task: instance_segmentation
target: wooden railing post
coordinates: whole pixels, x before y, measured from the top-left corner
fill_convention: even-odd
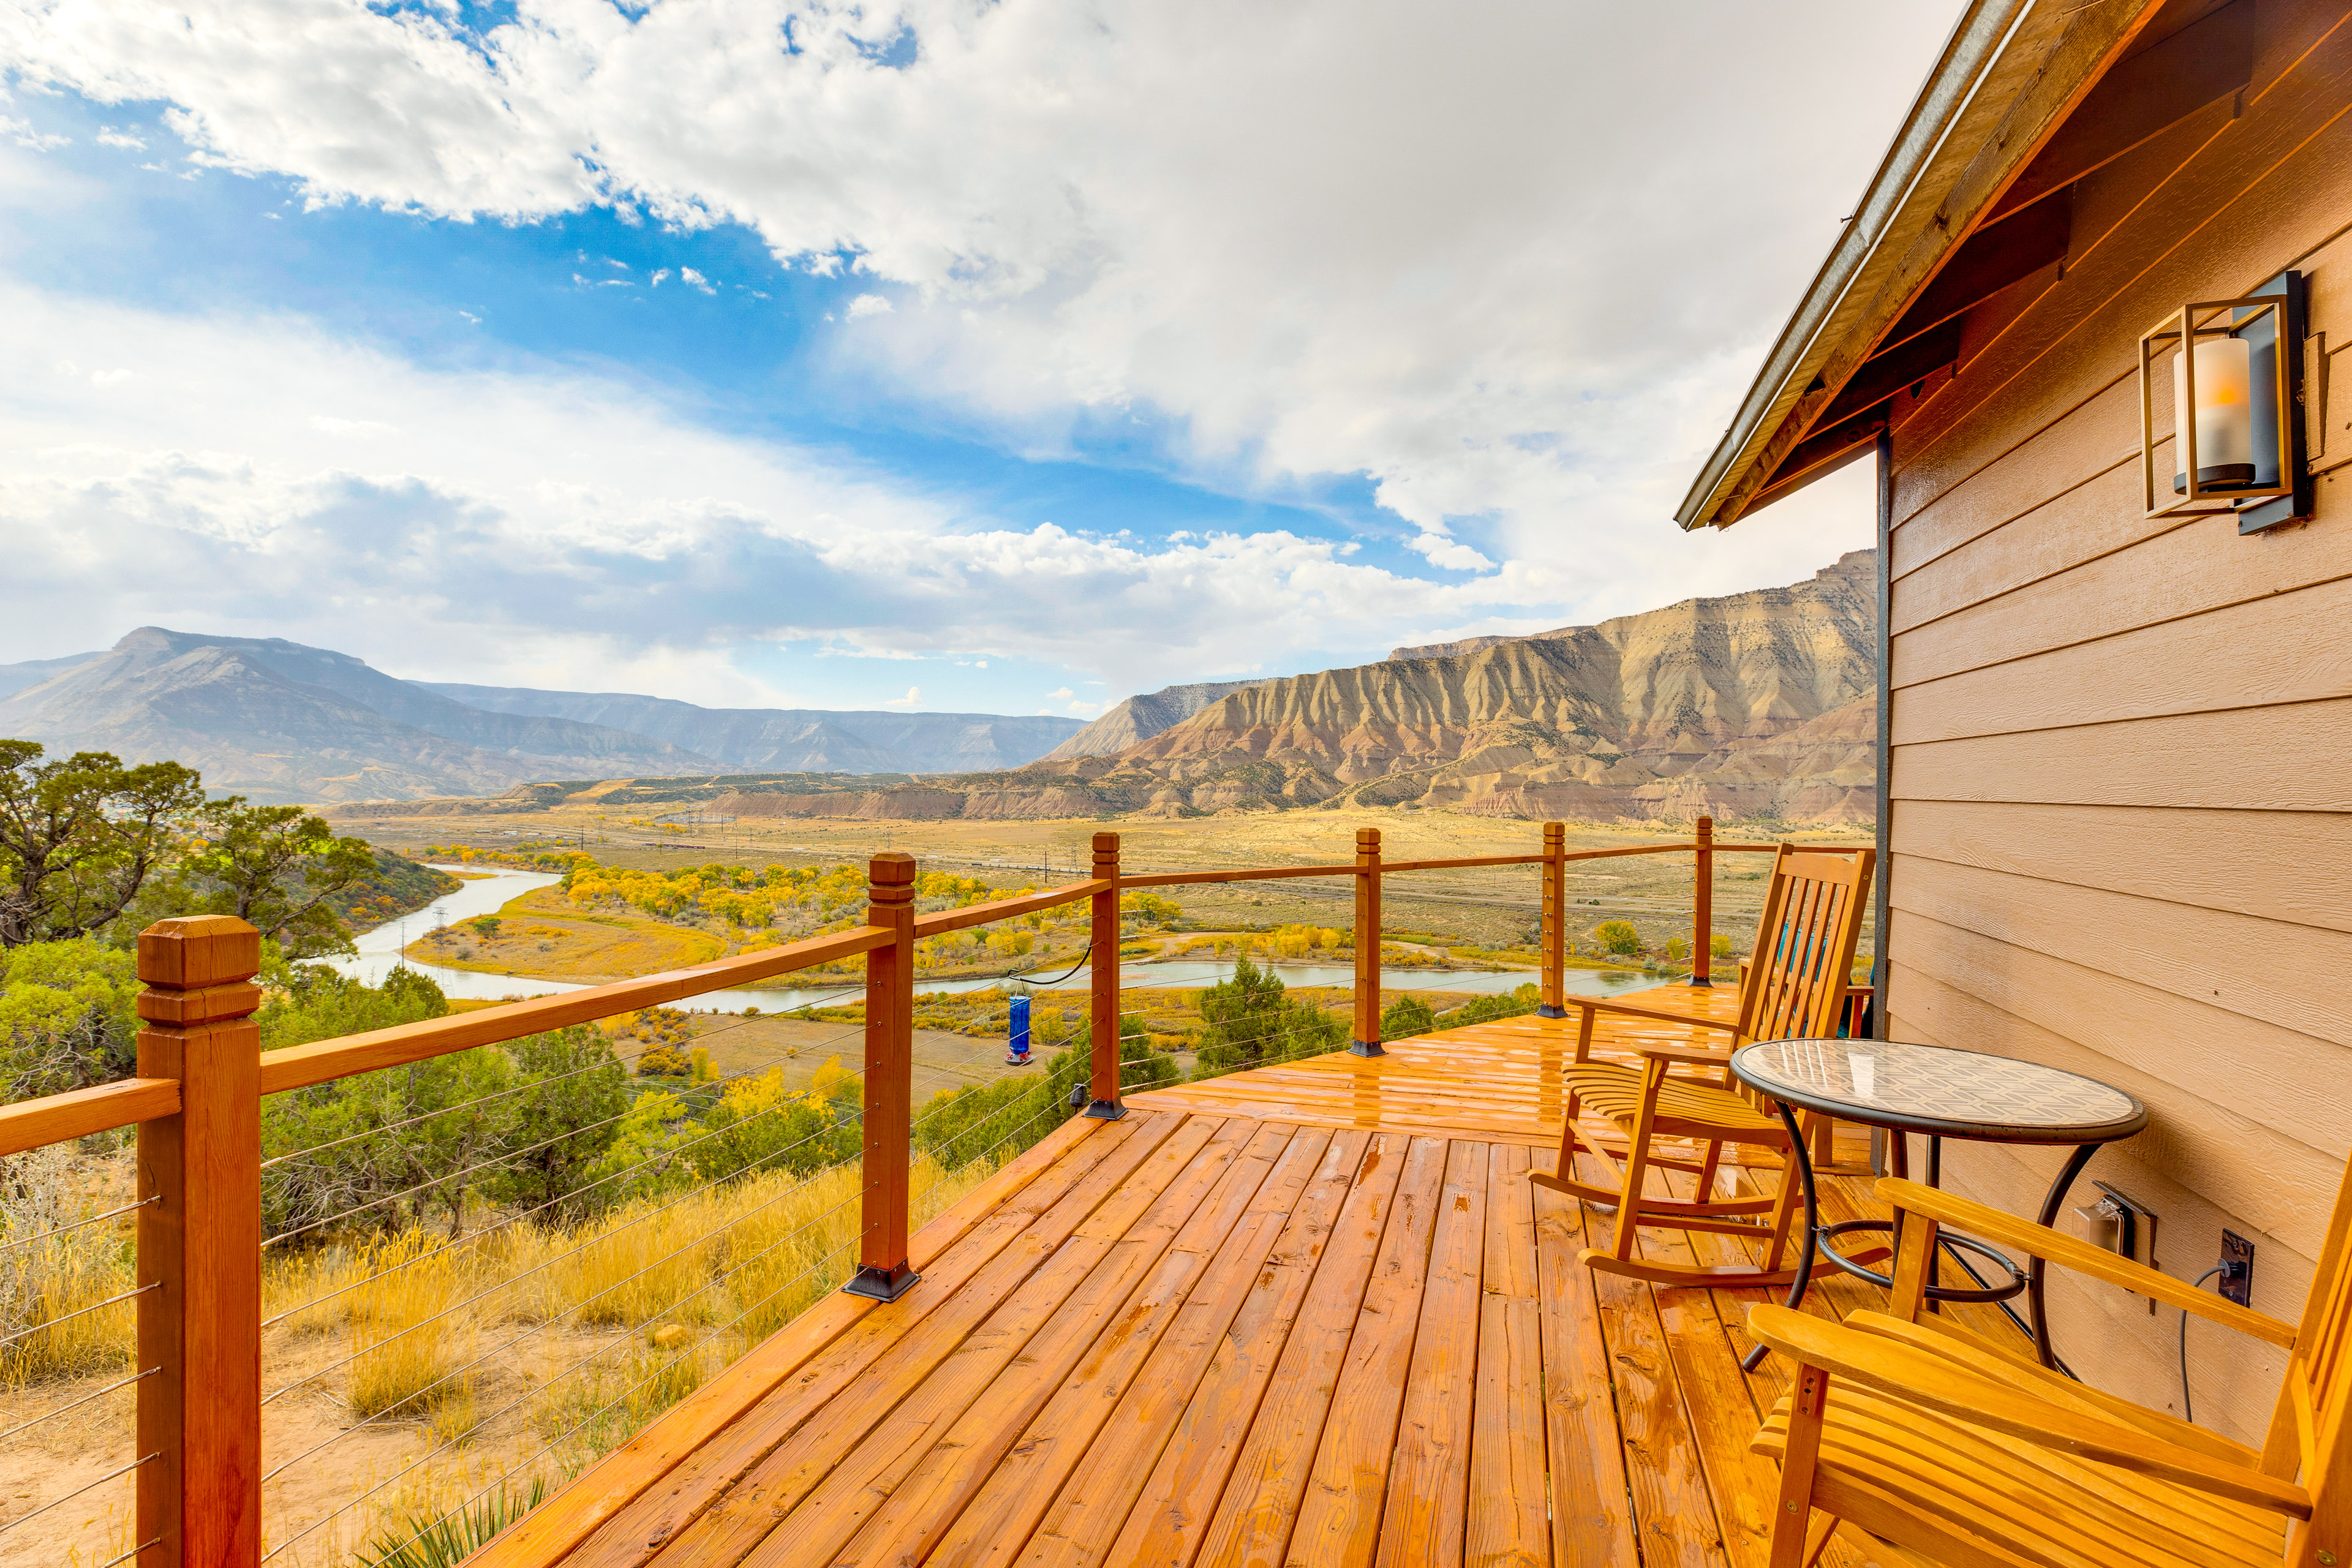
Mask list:
[[[1355,986],[1354,1030],[1349,1050],[1360,1056],[1385,1055],[1381,1040],[1381,832],[1376,828],[1360,828],[1356,834]]]
[[[1093,835],[1091,877],[1109,886],[1091,896],[1091,964],[1089,1103],[1084,1114],[1096,1119],[1118,1120],[1127,1113],[1119,1100],[1120,1052],[1120,938],[1118,882],[1120,867],[1120,836],[1113,831]]]
[[[137,949],[140,1076],[180,1081],[180,1113],[141,1124],[138,1139],[138,1276],[142,1287],[137,1317],[139,1365],[160,1370],[138,1384],[137,1457],[153,1456],[136,1472],[139,1568],[256,1568],[261,1556],[259,1035],[250,1016],[258,1005],[259,933],[244,921],[222,915],[163,920],[140,933]]]
[[[1713,823],[1711,816],[1701,816],[1696,820],[1695,841],[1693,970],[1689,984],[1694,987],[1711,987],[1711,918],[1713,874]]]
[[[866,952],[861,1230],[858,1268],[844,1290],[885,1301],[894,1300],[918,1281],[909,1259],[909,1182],[914,948],[914,858],[905,852],[887,851],[870,860],[868,925],[892,930],[894,942]]]
[[[1538,1015],[1547,1018],[1564,1018],[1565,892],[1565,826],[1560,822],[1548,822],[1543,826],[1542,903],[1540,939],[1541,991]]]

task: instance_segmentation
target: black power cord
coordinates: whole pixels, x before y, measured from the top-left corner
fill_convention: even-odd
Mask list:
[[[2186,1348],[2186,1329],[2189,1315],[2185,1308],[2181,1315],[2179,1341],[2179,1354],[2182,1390],[2184,1420],[2193,1423],[2194,1419],[2190,1398]],[[2209,1269],[2193,1282],[2192,1288],[2201,1288],[2207,1280],[2228,1270],[2230,1266],[2223,1262]]]

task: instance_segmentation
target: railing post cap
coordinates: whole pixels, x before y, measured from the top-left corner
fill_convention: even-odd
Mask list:
[[[1098,831],[1092,836],[1092,845],[1095,851],[1117,850],[1120,843],[1120,835],[1114,831]]]
[[[1379,847],[1381,838],[1381,831],[1376,827],[1363,827],[1357,830],[1356,840],[1360,849]]]
[[[246,921],[226,914],[169,918],[148,926],[138,936],[136,971],[142,984],[177,989],[194,989],[244,981],[257,974],[260,967],[260,932]]]
[[[916,858],[905,851],[888,850],[872,856],[869,866],[869,879],[877,885],[902,885],[910,883],[916,876]]]

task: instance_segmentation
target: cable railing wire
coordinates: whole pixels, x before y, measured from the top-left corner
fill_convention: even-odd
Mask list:
[[[677,1254],[673,1251],[656,1259],[636,1273],[608,1286],[603,1290],[541,1321],[482,1355],[417,1390],[401,1403],[404,1405],[413,1405],[434,1389],[478,1367],[549,1328],[561,1319],[662,1266]],[[739,1262],[690,1292],[670,1302],[662,1309],[663,1313],[674,1312],[677,1307],[714,1288],[758,1258],[804,1234],[823,1220],[848,1207],[856,1199],[846,1199],[811,1220],[786,1237],[779,1238],[756,1254]],[[485,1417],[480,1425],[484,1426],[520,1406],[529,1399],[544,1396],[547,1391],[599,1358],[632,1342],[625,1337],[593,1350],[568,1367],[533,1387],[530,1391]],[[378,1413],[338,1432],[266,1473],[263,1478],[264,1484],[290,1468],[310,1459],[351,1434],[392,1413],[388,1411]],[[419,1457],[418,1463],[446,1447],[452,1447],[461,1439],[452,1436]],[[698,1246],[719,1233],[714,1230],[692,1244]],[[436,1313],[436,1318],[446,1314]]]
[[[0,1337],[0,1348],[47,1331],[58,1325],[109,1307],[121,1304],[162,1289],[160,1280],[130,1290],[47,1319],[41,1322]]]
[[[421,1254],[415,1258],[404,1259],[383,1271],[387,1275],[398,1269],[426,1261],[443,1255],[451,1249],[471,1243],[478,1243],[482,1237],[497,1233],[548,1209],[573,1201],[580,1194],[667,1160],[693,1144],[680,1144],[673,1147],[571,1191],[561,1196],[505,1217],[463,1239],[449,1242],[429,1253]],[[267,1327],[288,1317],[310,1309],[351,1289],[354,1289],[383,1277],[379,1275],[343,1288],[265,1320],[263,1326]],[[588,1131],[619,1120],[628,1114],[625,1110],[621,1116],[576,1128],[523,1150],[510,1152],[500,1160],[511,1160],[583,1131]],[[383,1200],[372,1200],[368,1204],[356,1205],[339,1212],[328,1220],[315,1223],[304,1229],[313,1230],[371,1207],[378,1206]],[[746,1125],[759,1117],[787,1107],[781,1103],[777,1106],[766,1108],[740,1122],[719,1130],[696,1142],[705,1142],[709,1137]],[[455,1175],[445,1175],[417,1185],[395,1196],[407,1195],[428,1187],[440,1186],[458,1178]],[[817,1048],[858,1031],[852,1030],[820,1042]],[[784,1152],[812,1140],[804,1139],[782,1150],[773,1151],[771,1154]],[[772,1061],[754,1070],[763,1071],[779,1065],[781,1061]],[[478,1170],[489,1168],[501,1162],[494,1161],[474,1168]],[[277,1238],[272,1238],[262,1245],[267,1248]],[[712,1081],[717,1082],[734,1081],[734,1078]],[[813,1134],[812,1139],[822,1134]]]
[[[813,1175],[768,1198],[743,1214],[731,1216],[723,1225],[674,1248],[631,1275],[540,1321],[525,1331],[512,1337],[477,1358],[447,1373],[412,1394],[402,1405],[410,1406],[432,1390],[460,1377],[500,1355],[562,1320],[653,1271],[682,1252],[705,1245],[745,1219],[791,1197],[813,1184],[819,1177]],[[283,1394],[308,1384],[405,1335],[511,1287],[535,1273],[609,1238],[610,1235],[595,1237],[567,1253],[543,1261],[534,1268],[489,1287],[377,1343],[320,1369],[301,1380],[280,1388],[262,1401],[266,1405]],[[782,1247],[789,1245],[858,1199],[845,1199],[748,1257],[739,1260],[709,1280],[664,1307],[662,1312],[674,1312],[677,1307],[715,1288],[741,1270]],[[357,1427],[366,1426],[392,1413],[388,1411],[366,1418],[277,1467],[264,1478],[265,1481],[310,1458]],[[1028,1128],[1053,1112],[1049,1106],[1032,1114],[1003,1137],[959,1168],[965,1168],[989,1158]],[[821,1265],[822,1261],[760,1300],[741,1310],[731,1322],[740,1322],[797,1283]],[[734,1179],[751,1167],[746,1166],[685,1194],[662,1207],[668,1208]],[[615,1347],[606,1345],[589,1354],[534,1391],[539,1393]],[[656,1210],[632,1219],[631,1225],[662,1211]]]
[[[131,1214],[162,1201],[160,1194],[64,1225],[56,1226],[25,1237],[0,1243],[0,1252],[44,1242],[84,1227]]]
[[[47,1421],[113,1393],[133,1385],[161,1372],[162,1367],[151,1367],[54,1407],[39,1415],[0,1432],[1,1443]]]
[[[439,1189],[579,1135],[623,1121],[635,1110],[634,1106],[612,1117],[570,1129],[524,1148],[504,1152],[494,1158],[454,1173],[436,1176],[407,1188],[341,1210],[335,1215],[267,1239],[263,1245],[265,1248],[332,1225],[358,1214],[431,1190]],[[782,1064],[780,1060],[709,1081],[713,1085],[723,1085]],[[432,1114],[452,1115],[463,1112],[480,1101],[467,1101]],[[676,1153],[675,1148],[664,1153]]]
[[[4,1536],[58,1507],[100,1487],[131,1473],[161,1457],[160,1450],[143,1456],[4,1524],[0,1524],[0,1536]]]
[[[656,1207],[629,1217],[610,1230],[593,1236],[569,1250],[542,1260],[530,1268],[510,1277],[439,1311],[414,1325],[367,1348],[315,1370],[296,1383],[288,1384],[263,1398],[262,1403],[265,1406],[285,1394],[313,1382],[329,1373],[348,1365],[363,1355],[373,1353],[409,1333],[415,1332],[450,1313],[463,1310],[489,1296],[511,1288],[521,1281],[593,1247],[609,1242],[613,1237],[693,1198],[734,1180],[751,1170],[754,1166],[828,1135],[828,1131],[814,1133],[780,1149],[761,1152],[750,1162],[726,1173],[680,1194]],[[373,1284],[389,1276],[394,1270],[387,1269],[383,1272],[320,1298],[315,1302],[268,1321],[273,1322],[344,1293]],[[547,1320],[551,1322],[618,1288],[616,1284]],[[765,1207],[814,1181],[815,1175],[804,1178],[787,1193],[776,1194],[758,1207]],[[672,1256],[681,1247],[665,1255],[653,1265],[618,1283],[625,1284],[639,1277]],[[697,1246],[709,1239],[708,1235],[688,1245]],[[738,1216],[729,1224],[737,1223],[743,1216]],[[448,1248],[436,1250],[436,1256]],[[751,1213],[760,1212],[756,1206]]]
[[[568,1428],[515,1468],[526,1469],[540,1458],[551,1452],[565,1440],[583,1427],[587,1426],[624,1403],[639,1389],[667,1374],[688,1354],[698,1351],[715,1335],[706,1335],[703,1339],[682,1350],[653,1373],[629,1386],[621,1396]],[[265,1561],[275,1556],[332,1520],[366,1501],[370,1498],[393,1485],[444,1450],[456,1446],[460,1439],[453,1436],[444,1440],[429,1448],[403,1468],[352,1500],[279,1545],[265,1556]],[[601,1346],[583,1356],[568,1367],[536,1386],[532,1390],[487,1415],[479,1425],[484,1426],[520,1407],[529,1400],[544,1396],[548,1389],[573,1375],[594,1362],[618,1349],[629,1346],[632,1342],[625,1338],[606,1345]],[[698,1288],[696,1291],[671,1303],[665,1310],[674,1310],[677,1305],[719,1284],[753,1260],[793,1238],[787,1237],[780,1239],[752,1258],[746,1259]],[[353,1427],[339,1433],[293,1459],[288,1461],[267,1474],[263,1479],[265,1484],[291,1467],[314,1456],[344,1436]],[[824,1266],[821,1259],[795,1278],[794,1284]],[[823,1218],[847,1207],[856,1200],[845,1200],[818,1218]],[[817,1222],[813,1219],[808,1226],[803,1226],[794,1236],[803,1233]],[[749,1315],[748,1311],[740,1314],[727,1326],[731,1328],[734,1322],[740,1322],[743,1317]],[[470,1498],[459,1505],[461,1509],[478,1500],[478,1495],[475,1498]],[[754,1306],[764,1305],[766,1300],[772,1300],[779,1290]],[[536,1332],[547,1324],[534,1325],[532,1332]],[[514,1344],[529,1335],[523,1335],[509,1342]],[[505,1484],[502,1478],[499,1484]]]
[[[624,1390],[620,1395],[551,1438],[543,1446],[512,1468],[526,1471],[544,1457],[554,1452],[563,1444],[583,1429],[593,1426],[613,1411],[626,1404],[638,1391],[666,1376],[688,1355],[696,1353],[719,1333],[734,1327],[825,1266],[825,1260],[820,1260],[759,1300],[744,1308],[728,1323],[711,1331],[693,1344],[682,1348],[667,1361],[649,1373]],[[499,1480],[473,1493],[426,1524],[426,1528],[409,1539],[399,1550],[404,1551],[422,1539],[443,1521],[460,1513],[470,1508],[498,1488],[508,1484],[507,1474],[502,1474]],[[336,1511],[340,1513],[357,1506],[377,1491],[397,1480],[408,1472],[404,1470],[361,1497],[353,1500]],[[614,1347],[605,1346],[583,1358],[572,1368],[550,1380],[551,1384],[583,1366],[597,1357],[606,1353]],[[1014,1133],[1010,1134],[979,1157],[983,1159],[1019,1134],[1017,1129]],[[1026,1120],[1021,1125],[1024,1128],[1050,1113],[1050,1108]],[[744,1265],[738,1265],[738,1268],[753,1261],[783,1242],[779,1241],[751,1258],[744,1260]],[[517,1400],[496,1414],[502,1414],[518,1406],[522,1401]],[[420,1457],[415,1463],[420,1464],[431,1457],[430,1453]],[[327,1521],[322,1519],[310,1528],[314,1529]],[[848,1206],[845,1203],[836,1207],[835,1213],[840,1208]],[[720,1280],[715,1279],[710,1283],[717,1284]],[[293,1544],[289,1540],[285,1545]],[[730,1269],[730,1275],[737,1270]]]

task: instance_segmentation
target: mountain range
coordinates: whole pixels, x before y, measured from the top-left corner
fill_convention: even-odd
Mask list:
[[[726,775],[776,770],[901,773],[1019,766],[1079,731],[1077,721],[1040,716],[706,709],[662,699],[478,687],[439,687],[390,677],[352,656],[278,639],[236,638],[141,627],[101,654],[0,667],[0,734],[39,740],[54,752],[105,749],[133,762],[173,758],[201,770],[209,787],[267,802],[320,803],[495,795],[524,783],[559,778]],[[580,716],[583,711],[645,722],[657,733]]]
[[[1874,816],[1876,654],[1874,552],[1857,551],[1795,585],[1682,602],[1657,610],[1533,635],[1396,649],[1385,662],[1254,683],[1205,704],[1191,716],[1109,756],[1041,759],[1022,773],[1084,788],[1127,809],[1174,813],[1349,800],[1528,817],[1673,819],[1708,811],[1727,818],[1868,821]]]
[[[709,803],[739,815],[932,818],[1173,815],[1340,805],[1423,806],[1507,816],[1670,821],[1708,811],[1727,820],[1867,821],[1874,815],[1875,558],[1864,550],[1792,585],[1681,603],[1589,626],[1398,649],[1376,663],[1278,679],[1184,684],[1127,699],[1090,724],[1045,716],[708,708],[658,697],[399,680],[350,656],[288,642],[140,628],[103,654],[0,668],[0,733],[143,760],[171,756],[203,769],[208,785],[267,801],[379,803],[368,814],[399,813],[431,796],[433,812],[531,810],[591,796],[607,806]]]
[[[1875,561],[1865,550],[1788,587],[1683,601],[1658,610],[1528,636],[1401,648],[1379,663],[1255,682],[1191,684],[1129,700],[1024,768],[901,779],[827,776],[677,777],[525,786],[494,801],[441,803],[434,812],[515,811],[594,799],[603,809],[706,804],[739,816],[905,819],[1174,816],[1354,804],[1431,807],[1515,817],[1678,822],[1705,812],[1728,820],[1857,823],[1874,817]]]

